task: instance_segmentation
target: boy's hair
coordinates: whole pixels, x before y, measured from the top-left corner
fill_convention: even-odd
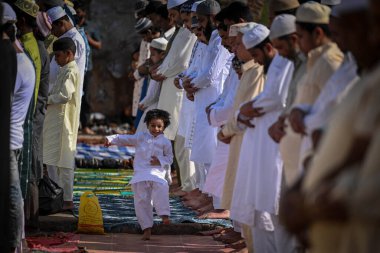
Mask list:
[[[71,38],[67,37],[63,37],[65,38],[61,38],[55,41],[53,45],[53,51],[71,51],[75,56],[76,50],[76,46],[74,42]]]
[[[246,22],[254,22],[253,17],[247,5],[241,2],[237,1],[233,2],[229,5],[227,7],[228,10],[225,15],[224,19],[226,19],[234,21],[235,23],[239,23],[240,21],[240,19],[242,19]]]
[[[144,119],[144,124],[145,122],[148,126],[153,119],[159,119],[163,120],[164,124],[164,128],[167,128],[170,124],[170,114],[166,111],[158,109],[155,109],[148,111]]]

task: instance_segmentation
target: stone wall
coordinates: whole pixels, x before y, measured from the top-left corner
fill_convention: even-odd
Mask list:
[[[131,103],[133,91],[133,81],[129,80],[127,75],[130,70],[131,53],[139,46],[140,39],[134,28],[135,23],[134,10],[135,0],[109,0],[105,1],[101,0],[92,0],[90,5],[89,18],[93,24],[97,27],[102,37],[102,50],[93,50],[93,58],[94,66],[92,80],[89,95],[93,112],[100,112],[110,117],[115,118],[122,114],[124,107]]]

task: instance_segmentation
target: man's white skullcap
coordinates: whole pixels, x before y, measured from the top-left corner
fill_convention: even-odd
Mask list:
[[[336,12],[340,15],[348,13],[353,13],[359,11],[367,10],[369,5],[368,0],[342,0],[342,2],[338,5],[334,7]]]
[[[180,5],[186,2],[186,0],[168,0],[167,5],[167,9],[171,9]]]
[[[218,14],[221,10],[220,4],[217,1],[213,0],[205,0],[198,5],[196,10],[196,14],[208,16],[210,15],[214,15]]]
[[[39,11],[37,15],[36,22],[39,30],[44,37],[48,36],[50,34],[51,28],[52,28],[46,13],[45,12],[41,12]]]
[[[191,12],[196,12],[197,8],[197,6],[201,3],[205,1],[206,0],[200,0],[202,1],[197,1],[193,3],[191,10]]]
[[[60,6],[57,6],[52,8],[48,10],[47,9],[47,13],[49,17],[51,20],[51,22],[53,22],[67,15],[66,14],[66,13],[64,9]]]
[[[268,37],[270,32],[268,28],[261,24],[257,24],[251,29],[245,32],[242,38],[242,41],[246,49],[250,49],[258,45],[262,42]]]
[[[3,7],[3,16],[1,18],[2,24],[8,23],[9,22],[13,23],[17,22],[17,18],[16,14],[13,9],[8,3],[2,2],[1,3]]]
[[[160,50],[165,51],[167,47],[168,42],[165,38],[161,37],[159,38],[153,39],[150,44],[150,47]]]
[[[150,19],[146,18],[140,18],[137,22],[135,26],[136,31],[139,33],[144,31],[151,27],[153,25]]]
[[[313,1],[310,1],[303,4],[297,9],[296,16],[296,21],[299,22],[307,23],[320,24],[328,24],[329,22],[329,16],[331,11],[329,7]]]
[[[283,36],[295,33],[296,31],[296,27],[295,23],[296,19],[294,15],[286,14],[282,14],[275,17],[270,28],[270,40],[276,39]]]
[[[333,6],[337,5],[341,3],[341,0],[321,0],[321,4]]]

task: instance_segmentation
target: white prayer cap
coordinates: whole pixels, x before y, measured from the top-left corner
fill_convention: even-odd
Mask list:
[[[341,0],[321,0],[321,4],[333,6],[337,5],[341,3]]]
[[[196,12],[197,6],[201,3],[205,1],[203,0],[195,2],[194,2],[191,9],[191,12]]]
[[[336,12],[340,15],[348,13],[352,13],[368,9],[369,4],[368,2],[370,1],[366,0],[342,0],[341,4],[335,6]]]
[[[171,9],[180,5],[186,2],[186,0],[168,0],[167,5],[167,9]]]
[[[142,32],[146,30],[152,26],[152,23],[150,19],[146,18],[142,18],[138,20],[135,26],[135,28],[138,33]]]
[[[44,37],[48,36],[50,33],[51,29],[51,25],[45,12],[38,12],[36,20],[37,25],[39,30]]]
[[[165,51],[167,47],[168,42],[165,38],[161,37],[159,38],[153,39],[150,44],[150,47],[160,50]]]
[[[329,22],[329,16],[331,11],[329,7],[313,1],[310,1],[303,4],[297,9],[296,16],[296,21],[299,22],[318,24],[328,24]]]
[[[51,22],[53,22],[67,15],[66,14],[66,13],[64,9],[61,6],[57,6],[52,8],[48,10],[47,9],[47,13],[51,20]]]
[[[12,8],[8,3],[2,2],[1,3],[3,7],[3,13],[2,20],[2,24],[4,24],[9,23],[7,22],[13,23],[17,22],[17,18],[16,14]]]
[[[258,25],[253,26],[253,28],[245,32],[242,38],[242,41],[246,49],[250,49],[258,45],[262,42],[269,36],[270,32],[268,28],[261,24],[256,24]]]
[[[240,28],[245,26],[246,25],[248,24],[246,23],[239,23],[237,24],[231,25],[229,29],[229,37],[236,37],[238,34]]]
[[[215,0],[205,0],[197,6],[197,8],[196,13],[200,15],[206,15],[204,16],[214,15],[218,14],[221,10],[220,4]]]
[[[296,32],[296,26],[295,24],[296,18],[294,15],[286,14],[282,14],[275,17],[270,28],[270,36],[269,34],[270,40],[271,40],[287,35],[292,34]]]

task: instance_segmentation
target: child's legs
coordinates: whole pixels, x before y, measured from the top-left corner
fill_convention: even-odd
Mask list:
[[[170,215],[169,196],[169,188],[168,184],[160,183],[156,182],[152,182],[153,188],[152,194],[153,204],[155,208],[156,212],[159,216],[168,216]]]
[[[137,218],[142,230],[153,227],[153,217],[152,194],[152,188],[151,183],[153,182],[146,181],[142,181],[144,182],[140,182],[132,184],[132,189],[134,193],[134,205]]]
[[[73,201],[73,194],[74,174],[74,169],[70,168],[66,168],[58,167],[58,184],[63,188],[64,192],[64,201]]]

